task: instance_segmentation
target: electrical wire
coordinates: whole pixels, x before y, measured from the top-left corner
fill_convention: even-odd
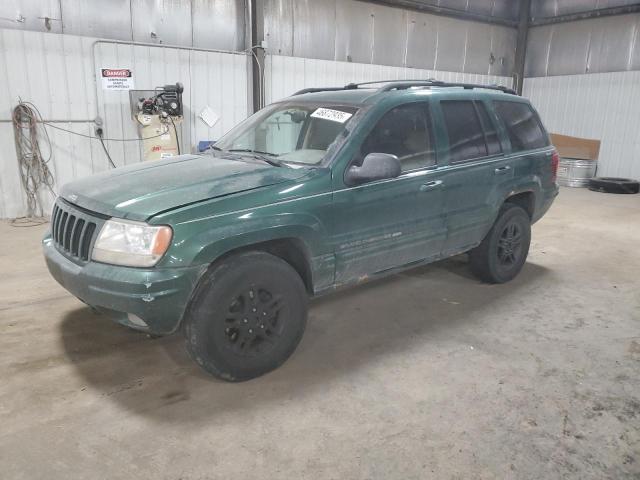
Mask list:
[[[114,168],[115,170],[116,167],[104,142],[101,136],[98,138],[106,155],[109,162],[113,169]]]
[[[179,156],[181,153],[180,143],[179,136],[177,130],[176,124],[171,116],[169,116],[169,118],[173,126],[174,132],[175,133],[177,146],[178,154]]]
[[[9,224],[12,227],[22,228],[29,227],[33,227],[43,225],[49,223],[49,221],[46,217],[42,216],[43,217],[21,217],[12,219]]]
[[[46,126],[69,133],[74,135],[93,140],[98,140],[100,143],[108,160],[108,161],[112,168],[117,168],[104,142],[106,141],[121,142],[139,142],[150,139],[158,138],[163,136],[169,131],[168,126],[164,131],[157,135],[148,137],[141,138],[123,139],[105,138],[101,135],[95,136],[84,134],[67,129],[51,124],[50,122],[42,121],[42,123]]]
[[[55,180],[49,166],[52,156],[52,144],[47,127],[85,138],[99,141],[111,166],[116,168],[105,144],[105,140],[116,142],[139,142],[150,139],[162,137],[170,131],[168,126],[160,134],[143,138],[120,139],[116,138],[104,138],[100,135],[96,136],[84,134],[60,127],[44,120],[38,108],[32,103],[20,99],[12,114],[12,121],[14,129],[14,137],[19,166],[21,182],[26,195],[27,207],[27,216],[14,219],[11,223],[12,226],[25,227],[40,225],[47,222],[40,199],[40,192],[46,188],[55,198],[57,194],[54,189]],[[43,155],[40,143],[43,139],[46,144],[47,157]],[[37,124],[43,124],[45,128],[40,129]],[[175,130],[177,138],[177,129],[171,118]],[[180,153],[180,146],[178,141],[178,150]]]
[[[106,141],[121,142],[139,142],[150,139],[158,138],[168,133],[168,128],[163,132],[157,135],[141,138],[120,139],[110,138],[106,138],[89,135],[84,134],[67,129],[51,124],[50,122],[42,121],[41,123],[45,124],[48,127],[63,131],[72,134],[86,138],[90,139]]]
[[[27,217],[15,219],[12,225],[17,226],[31,226],[46,223],[46,219],[42,219],[44,213],[39,194],[42,189],[46,189],[56,196],[54,189],[54,178],[48,165],[51,159],[51,141],[46,129],[39,130],[38,123],[43,123],[41,114],[34,104],[20,100],[18,105],[14,109],[12,113],[12,119],[14,130],[14,137],[20,172],[21,182],[26,195],[27,205]],[[48,156],[44,157],[40,144],[41,137],[47,145]]]
[[[255,60],[258,69],[259,75],[259,99],[259,108],[263,108],[265,101],[264,95],[265,73],[262,68],[258,57],[254,50],[257,48],[264,48],[260,45],[254,45],[242,51],[242,53],[250,53]]]

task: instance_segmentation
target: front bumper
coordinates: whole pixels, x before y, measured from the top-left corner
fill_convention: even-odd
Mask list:
[[[200,277],[207,267],[199,266],[185,268],[145,269],[109,265],[90,261],[85,264],[80,265],[71,261],[57,250],[50,236],[43,238],[43,248],[47,267],[54,278],[66,289],[85,303],[107,314],[119,323],[154,334],[163,335],[177,331],[191,295]]]

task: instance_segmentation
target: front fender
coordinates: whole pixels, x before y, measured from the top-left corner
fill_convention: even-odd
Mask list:
[[[170,224],[175,232],[172,244],[158,266],[163,267],[180,267],[209,264],[231,251],[274,240],[293,239],[303,246],[315,288],[322,288],[332,283],[334,271],[334,255],[327,228],[331,221],[332,209],[332,192],[330,188],[330,171],[320,170],[310,174],[304,182],[271,187],[258,191],[225,198],[176,210],[153,219],[157,224]]]
[[[224,197],[201,203],[180,208],[155,217],[152,223],[171,225],[174,231],[173,243],[158,266],[171,267],[182,267],[197,264],[210,263],[226,252],[252,244],[282,238],[297,238],[308,246],[311,256],[323,255],[331,247],[327,239],[326,226],[330,220],[332,206],[331,177],[329,169],[316,169],[299,182],[267,187],[257,190]]]
[[[169,252],[170,262],[186,265],[210,265],[224,255],[236,250],[275,240],[295,240],[297,245],[301,246],[311,277],[313,290],[318,291],[326,288],[333,283],[335,264],[334,255],[327,240],[325,225],[318,217],[307,213],[280,213],[273,215],[263,215],[255,212],[255,216],[246,214],[236,217],[234,221],[223,222],[217,221],[203,226],[201,230],[193,232],[182,241],[179,250],[181,258]],[[185,235],[177,226],[176,235]]]
[[[324,226],[316,219],[307,217],[303,215],[286,213],[277,215],[268,219],[263,218],[251,220],[246,223],[220,228],[216,228],[203,232],[192,239],[195,244],[202,246],[193,259],[193,263],[200,264],[206,264],[211,263],[221,256],[230,251],[256,244],[271,241],[291,238],[300,241],[305,247],[310,258],[321,249],[321,240],[325,235]]]

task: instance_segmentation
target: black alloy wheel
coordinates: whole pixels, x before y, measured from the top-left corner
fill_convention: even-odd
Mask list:
[[[502,266],[510,268],[519,261],[523,251],[522,244],[522,232],[519,223],[514,221],[512,221],[506,224],[498,240],[497,249],[498,260]]]
[[[519,205],[507,201],[501,209],[493,225],[480,244],[469,252],[470,267],[473,273],[481,280],[488,283],[504,283],[514,278],[521,270],[527,258],[531,239],[531,220],[528,213]]]
[[[247,289],[238,293],[234,298],[228,308],[225,323],[221,326],[228,342],[228,347],[237,354],[243,356],[254,356],[267,353],[272,350],[281,337],[286,323],[286,316],[281,314],[286,308],[285,301],[282,295],[273,294],[267,287],[252,285]]]

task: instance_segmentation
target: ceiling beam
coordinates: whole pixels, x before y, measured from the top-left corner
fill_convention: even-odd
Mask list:
[[[426,4],[417,0],[360,0],[368,3],[372,3],[394,7],[398,7],[416,11],[465,20],[505,26],[513,28],[518,28],[518,21],[460,10],[434,5]]]
[[[529,24],[530,27],[562,23],[595,18],[600,18],[610,16],[636,13],[640,13],[640,4],[634,4],[634,5],[614,7],[569,14],[552,17],[536,18],[532,18]]]

